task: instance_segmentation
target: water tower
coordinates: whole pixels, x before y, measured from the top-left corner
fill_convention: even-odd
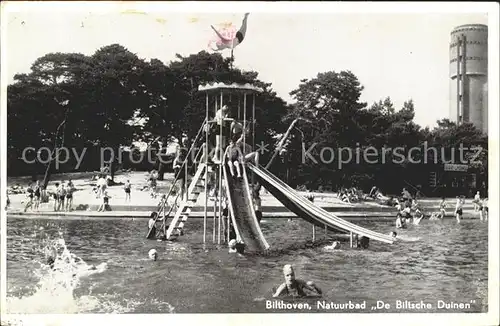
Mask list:
[[[451,33],[450,54],[450,120],[460,124],[466,122],[472,123],[482,132],[487,133],[488,127],[488,117],[487,113],[488,105],[487,75],[488,65],[488,26],[480,24],[468,24],[455,27]]]

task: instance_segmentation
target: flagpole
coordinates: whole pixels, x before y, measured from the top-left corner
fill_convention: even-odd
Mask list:
[[[231,73],[233,69],[234,55],[234,51],[233,53],[234,47],[234,40],[232,40],[231,45],[231,58],[230,69]]]

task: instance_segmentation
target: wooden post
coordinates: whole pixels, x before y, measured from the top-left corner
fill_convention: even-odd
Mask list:
[[[188,185],[187,181],[188,177],[188,155],[185,156],[184,167],[184,192],[183,197],[185,197],[185,201],[187,202],[188,198]],[[186,152],[185,152],[186,154],[188,153]],[[184,201],[184,198],[183,199]]]
[[[255,141],[255,102],[256,98],[255,93],[253,93],[253,97],[252,114],[252,147],[254,151],[256,150]],[[253,170],[251,176],[251,182],[253,188],[255,185],[255,178]]]
[[[237,119],[240,120],[241,120],[241,97],[242,96],[238,95],[238,110]]]
[[[223,136],[223,127],[224,121],[225,120],[221,119],[220,124],[220,149],[219,147],[220,152],[218,155],[220,160],[218,172],[219,180],[218,179],[219,184],[218,199],[219,199],[218,203],[219,208],[218,215],[218,244],[220,244],[221,240],[221,233],[220,235],[221,227],[221,215],[222,211],[221,207],[222,203],[222,165],[224,149]],[[223,104],[223,93],[221,90],[220,99],[220,107],[222,110]]]
[[[217,178],[217,171],[214,165],[214,169],[213,173],[215,174],[214,187],[214,197],[213,218],[213,243],[215,243],[216,237],[216,200],[218,193],[217,195],[218,190],[217,189],[218,185]],[[215,114],[217,111],[217,96],[214,95],[214,116],[215,118]],[[216,142],[216,151],[217,149],[217,140]],[[213,154],[216,156],[219,154],[215,153]],[[216,120],[214,119],[214,123],[216,123]]]
[[[208,192],[208,153],[208,132],[209,134],[208,125],[209,102],[209,100],[208,91],[206,94],[206,125],[201,128],[203,128],[208,127],[205,131],[205,146],[203,150],[206,152],[204,152],[205,162],[205,180],[204,184],[205,196],[204,210],[203,231],[203,244],[206,244],[207,217]]]
[[[255,105],[256,97],[254,92],[253,97],[252,114],[252,145],[254,148],[255,149],[255,114]]]
[[[246,143],[246,105],[247,107],[246,95],[248,94],[244,93],[243,106],[243,122],[244,120],[243,127],[243,143]],[[245,153],[242,154],[245,155]]]
[[[315,235],[316,237],[315,232],[315,226],[313,223],[312,232],[312,241],[315,242]]]
[[[350,248],[353,248],[353,234],[354,233],[350,232]]]
[[[227,224],[227,243],[229,243],[230,239],[230,229],[231,221],[229,209],[228,208]]]

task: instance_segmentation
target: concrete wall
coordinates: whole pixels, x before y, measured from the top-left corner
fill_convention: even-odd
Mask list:
[[[488,58],[488,47],[487,43],[488,31],[487,26],[478,24],[457,26],[451,33],[450,52],[450,101],[449,116],[450,120],[457,122],[459,118],[458,106],[459,94],[462,93],[462,111],[463,121],[473,123],[476,127],[484,132],[487,132],[487,80]],[[463,91],[457,91],[457,77],[463,74]],[[462,59],[458,58],[459,39],[463,42],[461,48],[461,53]]]

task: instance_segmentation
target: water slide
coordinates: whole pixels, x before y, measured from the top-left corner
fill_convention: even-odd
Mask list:
[[[391,236],[375,232],[346,221],[315,205],[292,188],[268,171],[257,167],[247,162],[246,166],[250,171],[254,172],[254,175],[265,188],[286,207],[300,217],[315,225],[322,227],[326,227],[343,232],[352,232],[361,236],[364,236],[374,240],[392,244],[394,241]]]
[[[266,250],[270,247],[263,235],[256,217],[251,193],[245,169],[242,170],[242,179],[233,178],[229,171],[227,166],[224,163],[223,168],[223,174],[227,187],[226,187],[228,202],[228,206],[237,240],[242,240],[245,244],[245,250],[256,252],[261,252]]]

